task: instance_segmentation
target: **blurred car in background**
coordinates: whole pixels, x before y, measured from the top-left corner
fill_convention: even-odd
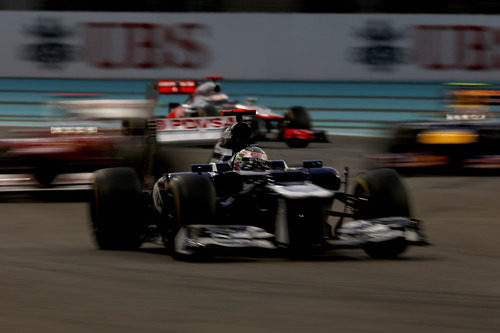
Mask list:
[[[155,174],[154,168],[163,170],[169,162],[172,147],[197,146],[213,146],[225,130],[236,122],[235,117],[222,117],[221,112],[224,108],[257,109],[257,116],[244,119],[253,127],[253,140],[275,140],[284,141],[291,147],[304,147],[313,141],[326,141],[325,132],[311,129],[311,122],[307,110],[302,107],[293,107],[285,111],[285,115],[274,113],[268,108],[251,105],[242,105],[228,99],[227,95],[221,92],[217,77],[209,77],[207,81],[200,84],[191,80],[171,81],[159,81],[147,89],[145,99],[104,99],[98,94],[52,94],[72,99],[47,102],[45,116],[38,126],[0,127],[0,193],[26,192],[46,190],[90,190],[94,170],[110,167],[133,167],[140,177]],[[159,94],[185,94],[189,96],[185,104],[175,106],[166,117],[157,116]]]
[[[47,106],[51,113],[43,125],[35,127],[24,127],[4,129],[3,136],[0,140],[0,192],[30,191],[43,189],[78,190],[90,189],[94,170],[109,167],[126,166],[142,170],[147,160],[148,120],[153,117],[153,106],[149,100],[80,100],[49,102]]]
[[[446,108],[441,119],[418,122],[406,122],[398,124],[390,137],[386,148],[386,152],[369,156],[376,166],[395,168],[403,172],[409,173],[422,171],[453,170],[491,170],[500,169],[500,120],[495,118],[493,107],[500,104],[500,90],[489,89],[484,86],[476,86],[472,88],[468,85],[452,85],[453,89],[447,89],[445,95]]]
[[[296,105],[285,110],[284,115],[273,112],[270,108],[254,104],[257,100],[250,98],[244,103],[229,99],[228,95],[222,92],[219,81],[223,78],[216,76],[207,76],[205,81],[200,82],[189,80],[163,80],[155,82],[152,90],[158,94],[177,95],[188,95],[187,100],[181,104],[170,104],[171,110],[165,118],[169,119],[200,118],[220,117],[221,111],[229,109],[237,109],[256,110],[256,116],[245,119],[252,127],[254,141],[285,141],[290,148],[304,148],[311,142],[327,142],[325,131],[312,129],[310,117],[306,108]],[[204,128],[205,123],[199,124],[195,121],[190,121],[187,126]]]

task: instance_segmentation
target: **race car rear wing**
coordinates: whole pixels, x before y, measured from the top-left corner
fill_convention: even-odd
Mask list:
[[[158,94],[166,94],[170,95],[175,94],[185,94],[190,95],[194,94],[197,86],[197,82],[193,80],[161,80],[157,81],[154,87]]]
[[[196,91],[197,86],[198,88],[198,82],[194,80],[160,80],[153,83],[153,87],[155,91],[159,94],[174,95],[193,95]],[[204,80],[215,82],[222,80],[222,76],[206,76]]]

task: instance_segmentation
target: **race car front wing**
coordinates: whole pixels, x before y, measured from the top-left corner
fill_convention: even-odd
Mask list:
[[[249,250],[254,249],[274,250],[276,247],[273,242],[274,235],[260,228],[254,226],[238,225],[188,225],[181,228],[175,238],[175,244],[176,252],[185,255],[199,254],[203,252],[211,253],[218,252],[224,252],[230,249],[245,249]]]
[[[181,228],[175,239],[176,252],[184,255],[236,253],[255,250],[272,252],[283,248],[275,240],[275,235],[255,226],[241,225],[203,225],[188,225]],[[423,246],[429,244],[420,229],[420,220],[403,217],[388,217],[368,220],[357,220],[346,222],[336,229],[329,239],[326,239],[322,247],[326,250],[358,248],[362,248],[371,244],[389,242],[396,240],[404,240],[406,245]]]

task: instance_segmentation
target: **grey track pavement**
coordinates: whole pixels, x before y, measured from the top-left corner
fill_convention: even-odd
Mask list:
[[[35,202],[0,203],[0,332],[386,332],[498,332],[500,324],[500,222],[499,177],[433,177],[404,178],[411,195],[414,215],[424,221],[426,231],[433,246],[421,248],[412,248],[396,261],[374,260],[357,250],[335,252],[331,255],[299,260],[276,258],[237,258],[207,263],[190,263],[173,261],[160,246],[148,245],[135,252],[99,251],[95,249],[88,232],[88,206],[80,202],[49,203]],[[271,158],[285,159],[294,165],[304,159],[321,159],[340,170],[348,165],[353,176],[365,168],[364,155],[372,151],[378,141],[366,138],[333,137],[330,144],[313,144],[310,148],[292,150],[279,143],[261,144]],[[209,149],[192,148],[188,153],[179,149],[172,150],[171,167],[181,169],[191,162],[206,161],[209,156]]]

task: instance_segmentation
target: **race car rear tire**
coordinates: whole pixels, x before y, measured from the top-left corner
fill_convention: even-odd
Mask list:
[[[99,170],[95,172],[94,187],[94,195],[91,199],[91,226],[94,239],[99,249],[106,250],[130,250],[137,249],[142,243],[141,239],[144,233],[142,196],[141,198],[142,185],[134,169],[130,168],[109,168]]]
[[[285,119],[286,129],[311,129],[311,120],[307,110],[303,107],[299,106],[293,106],[286,110],[285,111]],[[305,148],[309,144],[309,140],[293,138],[291,139],[286,139],[285,141],[290,148]]]
[[[368,171],[362,174],[355,180],[354,195],[368,200],[367,203],[355,210],[355,219],[371,219],[383,217],[395,216],[410,217],[411,215],[408,195],[402,179],[396,171],[392,169],[381,168]],[[406,250],[407,245],[405,239],[401,237],[389,241],[369,243],[363,247],[364,251],[372,258],[381,258],[388,259],[395,258]]]
[[[168,199],[167,208],[169,222],[167,240],[167,245],[173,258],[185,260],[191,258],[202,258],[201,254],[195,253],[191,253],[182,248],[180,237],[186,226],[194,224],[212,224],[214,221],[216,205],[216,191],[211,179],[202,175],[194,174],[186,174],[173,177],[168,184]]]

